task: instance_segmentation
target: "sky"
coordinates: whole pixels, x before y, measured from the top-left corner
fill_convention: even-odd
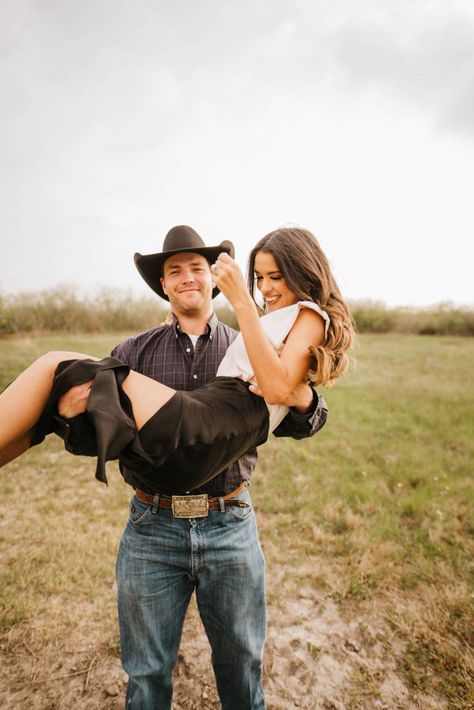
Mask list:
[[[446,301],[474,305],[474,3],[470,0],[138,0],[0,0],[0,294],[70,286],[86,296],[104,287],[124,288],[137,295],[151,293],[134,268],[133,253],[159,253],[167,231],[176,224],[190,224],[210,246],[232,239],[242,268],[254,242],[281,225],[298,225],[313,231],[326,253],[344,296],[350,299],[373,299],[391,305],[423,306]]]

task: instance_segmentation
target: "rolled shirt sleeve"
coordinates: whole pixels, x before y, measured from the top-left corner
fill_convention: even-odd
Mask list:
[[[273,432],[276,437],[290,437],[298,440],[310,437],[320,430],[325,424],[327,419],[328,409],[325,399],[317,393],[313,387],[313,402],[307,413],[301,413],[295,408],[291,408],[285,418]]]

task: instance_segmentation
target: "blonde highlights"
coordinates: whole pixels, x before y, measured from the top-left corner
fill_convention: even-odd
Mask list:
[[[299,228],[282,228],[272,232],[261,239],[250,253],[248,267],[248,281],[249,289],[253,296],[255,287],[254,274],[256,254],[261,251],[271,254],[275,260],[288,288],[293,291],[299,300],[308,300],[317,303],[330,316],[330,323],[325,341],[319,346],[310,348],[312,359],[308,376],[314,384],[329,386],[347,370],[350,360],[347,352],[353,343],[355,335],[354,324],[347,305],[340,293],[326,257],[314,235],[307,230]]]

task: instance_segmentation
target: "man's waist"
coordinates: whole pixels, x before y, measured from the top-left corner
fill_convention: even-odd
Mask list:
[[[188,492],[193,495],[206,494],[210,497],[218,497],[228,495],[244,482],[248,484],[255,467],[256,459],[256,451],[253,450],[205,484]],[[147,475],[147,471],[138,466],[126,465],[121,459],[120,464],[120,471],[125,481],[134,488],[152,496],[156,494],[167,496],[182,495],[183,491],[168,489],[160,489],[159,481]]]
[[[233,495],[236,490],[240,490],[250,485],[250,480],[251,476],[231,475],[228,470],[217,476],[206,484],[198,488],[189,491],[185,493],[182,491],[174,491],[167,489],[159,489],[154,485],[149,486],[147,481],[133,476],[129,479],[125,478],[126,482],[142,495],[147,497],[147,501],[143,500],[142,502],[148,502],[157,495],[164,500],[170,500],[174,496],[186,496],[207,495],[210,500],[217,500],[222,497],[226,498]]]
[[[234,499],[247,489],[248,483],[243,481],[237,488],[223,496],[210,497],[206,494],[192,494],[171,496],[163,494],[149,494],[139,489],[135,489],[135,496],[138,501],[147,505],[154,506],[156,509],[163,508],[171,509],[174,517],[206,517],[209,511],[214,510],[219,510],[224,511],[226,507],[236,505],[243,507],[248,507],[247,503]]]

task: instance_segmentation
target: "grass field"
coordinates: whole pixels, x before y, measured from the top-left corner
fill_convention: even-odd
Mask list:
[[[474,628],[473,601],[474,505],[473,484],[474,444],[474,339],[389,335],[361,336],[355,355],[358,365],[346,378],[326,393],[330,409],[328,424],[318,435],[304,443],[274,438],[262,448],[252,488],[269,575],[269,628],[290,599],[303,606],[308,598],[323,599],[352,627],[354,649],[341,693],[344,708],[436,707],[463,710],[474,707]],[[52,437],[45,446],[35,448],[0,472],[0,487],[2,504],[0,606],[3,687],[10,686],[1,707],[63,708],[53,681],[63,677],[71,681],[81,678],[80,699],[68,707],[121,707],[116,698],[104,700],[102,706],[85,702],[94,668],[105,657],[117,658],[118,649],[113,578],[115,556],[130,493],[112,463],[109,489],[93,480],[93,460],[69,457]],[[0,385],[5,385],[24,366],[46,349],[68,348],[103,356],[121,337],[67,335],[32,339],[8,338],[0,340]],[[315,632],[302,635],[306,667],[321,675],[324,652]],[[387,704],[385,685],[389,676],[403,685],[407,705]],[[69,662],[68,640],[74,639],[74,662]],[[269,669],[267,687],[278,687]],[[78,660],[80,652],[87,654],[87,662]]]

